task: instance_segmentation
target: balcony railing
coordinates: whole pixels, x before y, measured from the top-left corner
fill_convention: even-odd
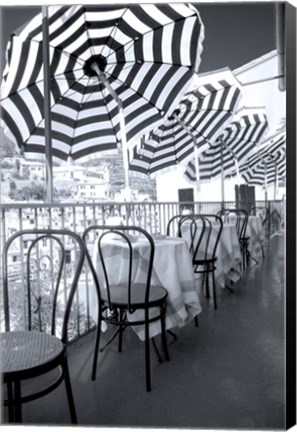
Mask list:
[[[221,208],[221,202],[148,202],[70,203],[65,204],[57,203],[50,204],[46,203],[29,203],[2,204],[1,209],[1,251],[7,238],[17,231],[30,228],[67,228],[81,235],[88,226],[95,224],[104,224],[108,222],[115,223],[120,220],[124,224],[131,224],[143,227],[152,234],[165,234],[168,221],[173,216],[185,211],[199,213],[217,213]],[[88,332],[93,328],[94,324],[91,314],[93,286],[89,270],[86,264],[80,279],[74,306],[77,311],[76,338]],[[256,206],[267,209],[264,220],[266,239],[282,227],[284,222],[285,205],[283,201],[269,201],[265,207],[265,202],[256,202]],[[11,258],[10,264],[11,268],[10,275],[20,281],[24,280],[22,272],[23,266],[18,261],[21,254],[16,252],[16,256]],[[1,317],[0,328],[3,332],[3,305],[1,294]],[[225,207],[236,207],[236,202],[224,202]],[[248,204],[244,203],[245,209]]]

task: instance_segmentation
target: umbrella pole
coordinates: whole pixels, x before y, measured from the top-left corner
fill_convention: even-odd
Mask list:
[[[52,152],[51,122],[50,88],[50,75],[49,52],[49,39],[48,16],[48,10],[47,6],[42,5],[42,21],[43,43],[43,55],[44,77],[44,110],[45,132],[45,138],[46,172],[46,193],[47,202],[53,202],[53,175]]]
[[[240,176],[238,162],[237,158],[235,158],[236,174],[237,184],[239,187],[240,183]]]
[[[275,174],[274,189],[274,200],[276,200],[277,190],[277,165],[275,161]]]
[[[193,136],[194,141],[194,145],[195,161],[196,179],[196,183],[197,201],[198,201],[200,189],[199,171],[199,162],[198,149],[196,144],[196,140]]]
[[[268,194],[267,189],[267,166],[268,165],[264,164],[265,176],[264,184],[265,192],[265,207],[267,207]]]
[[[114,99],[115,99],[118,105],[119,116],[120,120],[121,140],[122,144],[123,160],[125,179],[125,189],[130,199],[130,191],[128,165],[127,142],[126,134],[125,121],[123,107],[122,102],[118,95],[113,89],[102,71],[100,71],[99,66],[95,63],[93,63],[93,69],[97,74]]]
[[[224,188],[224,167],[223,165],[224,161],[223,148],[223,144],[221,136],[220,138],[220,144],[221,162],[221,199],[222,203],[221,206],[223,210],[224,208],[225,197]]]
[[[173,116],[176,120],[186,131],[191,137],[193,141],[194,145],[195,168],[196,170],[196,184],[197,198],[197,202],[198,200],[200,190],[199,169],[199,163],[198,148],[196,138],[188,126],[184,124],[176,114],[173,114]]]

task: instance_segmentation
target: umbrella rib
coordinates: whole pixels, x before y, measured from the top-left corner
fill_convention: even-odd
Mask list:
[[[75,133],[76,127],[78,120],[79,116],[79,112],[78,110],[74,124],[72,138],[71,142],[72,142],[71,146],[71,150],[69,154],[69,157],[72,153],[72,145],[75,137]],[[81,104],[83,103],[84,97],[86,93],[86,88],[87,88],[86,86],[85,91],[82,95],[80,103]],[[88,98],[88,96],[86,99],[87,102]]]
[[[114,130],[116,131],[116,126],[111,115],[110,116],[110,112],[111,111],[107,110],[107,113]],[[99,87],[99,91],[101,91],[102,95],[102,99],[106,105],[107,107],[106,98],[104,94],[104,88],[105,88],[103,85],[101,90]],[[117,135],[116,137],[116,138],[118,142]],[[98,83],[99,85],[99,81],[98,79]]]
[[[24,146],[27,143],[30,138],[35,132],[36,130],[41,124],[44,119],[44,118],[43,116],[39,123],[37,123],[32,131],[30,131],[30,136],[25,140],[24,141]],[[72,88],[68,88],[65,93],[61,94],[61,96],[64,96],[66,92],[67,92]],[[52,109],[56,104],[56,101],[51,107],[51,111]],[[34,83],[30,84],[33,85],[34,85]],[[76,83],[75,81],[74,85]],[[15,93],[17,93],[16,91]],[[29,86],[28,87],[29,89]]]
[[[142,36],[138,37],[143,39],[143,38],[150,33],[154,32],[159,29],[164,28],[167,26],[172,25],[173,21],[175,23],[182,21],[185,21],[185,18],[183,17],[180,18],[175,20],[168,23],[161,25],[163,24],[158,25],[156,28],[148,30],[148,31],[140,35]],[[134,40],[132,40],[128,42],[128,43],[113,51],[113,53],[108,55],[107,58],[114,53],[118,52],[120,50],[124,48],[122,47],[127,47],[130,43],[130,47],[128,47],[128,51],[129,50],[133,48]],[[191,64],[187,67],[192,68]],[[164,64],[166,63],[160,62],[160,64]],[[170,64],[174,66],[174,64],[170,63]],[[122,19],[123,15],[120,19],[118,20]],[[178,66],[182,66],[180,65],[175,65]],[[157,62],[153,62],[151,63],[155,63]],[[125,10],[124,14],[126,12]],[[127,62],[122,62],[125,63]]]
[[[43,79],[38,80],[40,81],[35,81],[30,84],[29,84],[22,88],[20,88],[15,91],[11,93],[9,93],[9,95],[4,98],[1,98],[0,100],[3,101],[9,99],[13,96],[25,90],[29,89],[33,86],[35,86],[42,83],[43,81]],[[55,79],[59,79],[60,75],[62,80],[63,75],[65,75],[73,73],[76,70],[69,70],[71,71],[67,71],[60,74],[55,75],[51,75],[50,78],[54,77]],[[82,79],[85,76],[82,76],[78,81]],[[77,81],[78,80],[75,80],[75,84]],[[79,70],[81,69],[76,69]]]

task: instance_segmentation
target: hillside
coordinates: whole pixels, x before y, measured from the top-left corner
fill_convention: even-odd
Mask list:
[[[22,200],[25,195],[29,200],[31,191],[33,196],[36,192],[35,190],[38,185],[39,189],[37,193],[42,192],[40,188],[45,188],[44,181],[40,180],[33,184],[28,178],[19,176],[19,158],[24,157],[15,151],[15,146],[3,134],[0,136],[1,142],[1,192],[2,200],[8,201],[12,186],[16,192],[17,200]],[[120,192],[125,187],[125,180],[122,156],[120,149],[118,152],[105,152],[99,153],[97,158],[93,158],[88,161],[83,163],[79,163],[79,159],[75,164],[85,166],[86,168],[97,167],[107,167],[109,171],[110,183],[110,191],[116,193]],[[156,186],[154,181],[147,177],[147,179],[141,178],[134,178],[130,176],[130,188],[138,194],[144,194],[149,195],[151,200],[156,199]],[[58,195],[62,194],[62,198],[66,196],[66,192],[71,190],[72,181],[60,180],[56,179],[54,185]],[[56,160],[53,164],[57,166]]]
[[[110,179],[110,183],[112,187],[115,191],[121,190],[124,186],[124,170],[123,163],[122,152],[119,148],[118,152],[108,153],[103,153],[97,158],[92,159],[89,161],[82,164],[84,166],[92,167],[93,166],[100,166],[104,165],[108,167],[109,171]],[[148,176],[145,178],[136,178],[131,176],[129,177],[130,185],[131,189],[135,189],[141,193],[148,193],[154,195],[156,190],[156,185],[155,181]]]

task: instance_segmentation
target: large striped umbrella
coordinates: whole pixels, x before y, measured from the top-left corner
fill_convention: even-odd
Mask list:
[[[246,162],[239,168],[242,177],[248,185],[255,185],[262,186],[267,193],[267,187],[273,184],[276,193],[277,181],[286,177],[286,157],[285,153],[286,134],[284,130],[276,133],[276,134],[264,141],[262,145],[258,147],[256,152],[248,158]]]
[[[227,176],[232,171],[238,166],[243,163],[259,143],[268,127],[267,119],[264,108],[241,108],[236,113],[230,125],[226,128],[213,145],[203,152],[201,154],[199,158],[200,177],[200,181],[207,182],[222,177],[223,184],[223,177]],[[185,172],[185,177],[191,182],[196,181],[196,171],[194,159],[188,163]]]
[[[191,5],[174,3],[170,4],[93,5],[53,6],[48,7],[49,72],[52,138],[52,155],[65,160],[70,156],[73,160],[100,150],[116,148],[120,142],[124,146],[128,140],[151,129],[167,115],[172,112],[189,86],[193,73],[198,71],[204,35],[204,29],[197,10]],[[28,152],[44,153],[45,124],[43,103],[44,97],[43,37],[42,14],[41,13],[12,35],[7,51],[7,63],[3,79],[1,97],[2,111],[1,115],[5,133],[21,148]]]
[[[162,125],[155,129],[143,140],[129,149],[129,170],[138,175],[149,175],[153,177],[159,174],[175,168],[181,162],[185,163],[192,158],[194,151],[198,148],[198,153],[208,148],[216,139],[221,132],[231,121],[241,96],[240,84],[228,68],[203,76],[199,76],[191,89],[185,95],[172,115],[166,117]]]

